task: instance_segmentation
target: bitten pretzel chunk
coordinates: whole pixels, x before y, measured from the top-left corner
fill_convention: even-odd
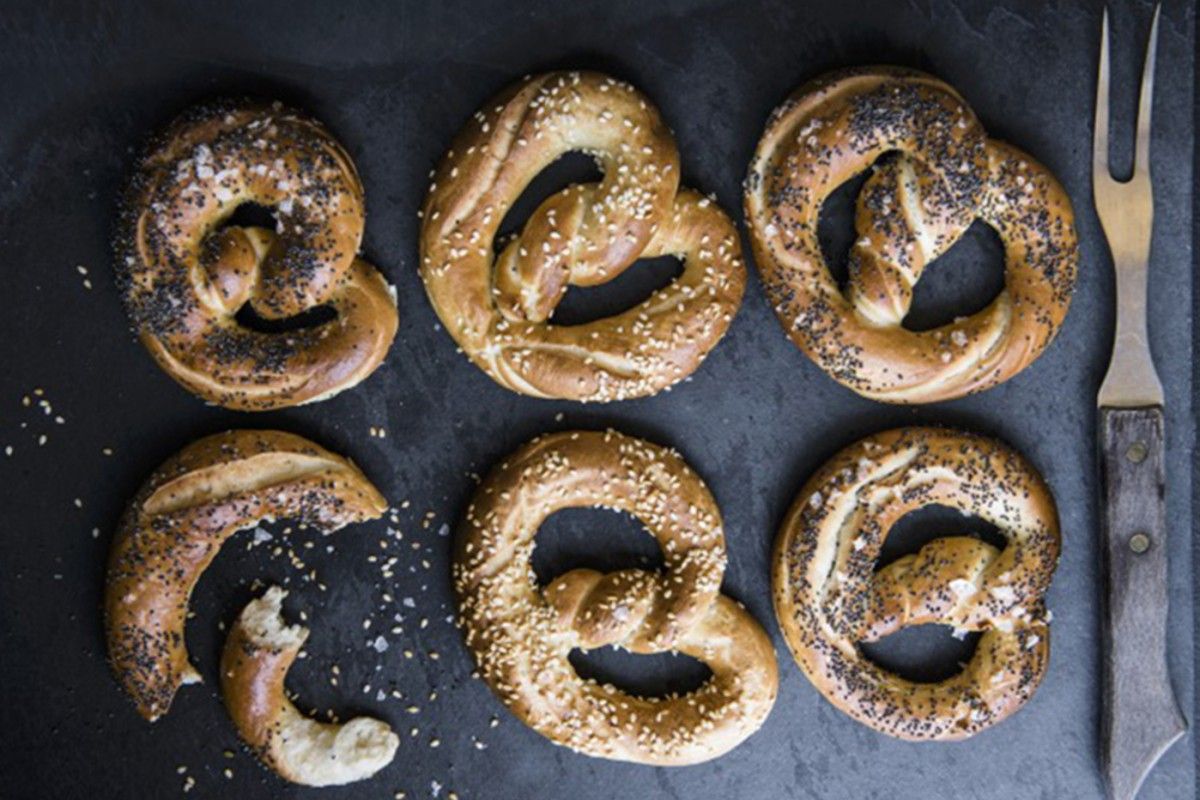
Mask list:
[[[836,707],[879,732],[910,740],[962,740],[1001,721],[1029,701],[1045,673],[1049,652],[1049,615],[1043,600],[1058,562],[1060,538],[1054,499],[1036,471],[1010,448],[976,435],[931,428],[906,428],[873,435],[839,452],[808,481],[791,508],[777,538],[773,560],[773,592],[778,621],[794,657],[812,683]],[[875,641],[906,626],[930,623],[950,625],[958,636],[982,631],[974,656],[958,675],[938,683],[914,683],[887,671],[863,656],[858,643]],[[993,523],[1009,541],[1002,550],[967,536],[941,538],[875,572],[875,566],[889,530],[904,514],[931,504],[945,505]]]
[[[391,762],[399,743],[398,736],[382,721],[362,716],[341,724],[322,723],[302,715],[285,693],[285,678],[308,636],[307,628],[286,625],[281,614],[281,603],[287,593],[279,587],[271,587],[266,593],[246,606],[227,637],[221,661],[221,683],[225,704],[242,738],[262,761],[287,781],[312,786],[342,785],[370,777]]]
[[[523,80],[487,104],[461,132],[436,172],[422,212],[421,275],[437,315],[466,355],[500,385],[531,396],[605,402],[655,394],[692,374],[727,330],[741,302],[746,278],[737,231],[728,217],[709,199],[679,186],[679,157],[672,135],[648,100],[632,87],[597,73],[547,73]],[[683,272],[675,281],[625,313],[579,325],[555,326],[548,321],[569,285],[592,286],[614,279],[638,259],[674,255],[683,259]],[[573,150],[592,154],[604,175],[599,183],[575,184],[548,198],[533,213],[520,233],[496,252],[496,236],[504,216],[534,178],[559,157]]]
[[[739,604],[719,592],[726,561],[720,512],[705,485],[676,452],[611,431],[554,433],[532,440],[492,471],[474,496],[456,543],[453,574],[467,646],[474,654],[484,680],[518,718],[553,742],[591,756],[656,765],[686,765],[712,759],[735,747],[760,727],[773,705],[777,689],[777,670],[772,643],[760,626]],[[604,574],[585,569],[571,570],[540,591],[531,564],[535,534],[548,515],[568,507],[603,507],[628,512],[645,524],[664,550],[664,571],[625,570]],[[704,661],[713,673],[698,690],[681,696],[639,697],[579,676],[567,658],[573,648],[590,649],[612,644],[640,654],[675,650]]]
[[[166,713],[180,685],[201,681],[188,659],[183,629],[192,590],[227,538],[236,532],[265,521],[289,518],[327,533],[353,523],[382,516],[387,502],[355,465],[301,437],[282,432],[240,430],[206,437],[189,445],[158,468],[138,492],[125,513],[110,550],[105,592],[105,623],[109,658],[117,678],[144,718],[152,721]]]
[[[863,396],[892,403],[927,403],[982,391],[1009,379],[1036,359],[1055,336],[1068,310],[1076,276],[1078,249],[1070,200],[1051,173],[1021,150],[989,138],[965,101],[948,85],[924,73],[888,67],[872,67],[834,72],[805,85],[774,112],[759,143],[746,180],[745,209],[754,253],[772,306],[792,341],[834,379]],[[923,269],[952,246],[977,218],[997,231],[1005,250],[1005,289],[983,310],[933,330],[915,332],[902,327]],[[879,164],[859,193],[855,223],[858,238],[850,250],[848,285],[844,294],[826,264],[818,238],[819,213],[826,199],[841,185],[896,150],[896,159]]]
[[[187,111],[154,140],[138,164],[123,202],[116,244],[117,274],[127,310],[144,345],[163,369],[184,387],[207,401],[238,410],[265,410],[318,401],[356,385],[380,365],[396,333],[398,318],[393,290],[375,268],[357,257],[364,226],[363,188],[349,156],[320,123],[288,108],[245,101],[213,103]],[[267,321],[283,320],[324,305],[334,310],[333,320],[293,330],[266,333],[243,325],[237,315],[246,305]],[[278,221],[275,231],[225,224],[244,202],[270,207]]]

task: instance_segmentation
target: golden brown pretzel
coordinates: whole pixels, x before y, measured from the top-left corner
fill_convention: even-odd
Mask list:
[[[491,472],[473,498],[456,545],[453,573],[467,645],[475,656],[485,681],[518,718],[552,741],[587,755],[657,765],[684,765],[709,760],[733,748],[759,728],[772,707],[777,690],[777,671],[772,643],[759,625],[740,605],[719,592],[726,561],[720,512],[703,482],[674,451],[610,431],[554,433],[529,442]],[[543,519],[560,509],[599,505],[635,515],[660,542],[666,559],[663,573],[629,569],[605,575],[584,569],[569,571],[540,592],[530,564],[534,538]],[[704,661],[714,674],[702,687],[686,695],[644,699],[578,676],[567,657],[573,648],[592,649],[608,644],[643,653],[677,650]]]
[[[241,103],[214,103],[186,112],[155,140],[139,163],[123,204],[117,241],[117,272],[128,312],[143,343],[166,372],[190,391],[213,403],[240,410],[265,410],[321,400],[356,384],[379,366],[395,334],[398,320],[393,292],[377,269],[356,257],[364,229],[363,189],[350,157],[319,122],[282,106]],[[235,315],[248,303],[261,318],[278,321],[327,304],[337,313],[332,321],[296,330],[268,333],[241,326]],[[276,231],[220,225],[246,201],[272,207],[278,220]]]
[[[304,716],[286,695],[285,677],[307,638],[308,630],[300,626],[288,626],[282,618],[281,603],[287,593],[279,587],[270,587],[262,597],[248,603],[228,635],[221,658],[221,685],[225,704],[242,738],[265,764],[288,781],[311,786],[340,785],[368,778],[391,762],[400,741],[386,723],[369,717],[358,717],[341,724],[322,723]]]
[[[777,617],[790,649],[806,675],[830,702],[860,722],[888,735],[915,740],[965,739],[1005,718],[1029,700],[1043,677],[1049,654],[1049,616],[1043,600],[1058,560],[1060,540],[1054,501],[1035,469],[1009,448],[980,436],[932,428],[906,428],[876,434],[842,450],[807,482],[782,524],[773,559],[773,589]],[[874,641],[905,626],[937,622],[955,627],[957,635],[982,630],[975,654],[960,674],[939,683],[916,683],[902,679],[870,661],[859,651],[858,642]],[[1009,541],[1002,551],[970,537],[939,538],[874,574],[875,564],[890,527],[908,512],[930,504],[950,506],[995,524]]]
[[[1060,185],[1044,167],[1012,146],[988,138],[965,101],[948,85],[923,73],[885,66],[833,72],[804,86],[775,111],[758,146],[746,181],[745,208],[755,255],[771,303],[792,341],[834,379],[864,396],[888,402],[919,403],[949,399],[984,390],[1010,378],[1034,360],[1053,339],[1067,311],[1075,280],[1078,252],[1071,205]],[[901,327],[912,300],[912,290],[926,266],[952,245],[977,217],[996,229],[1005,247],[1006,288],[985,310],[930,331],[914,332]],[[849,284],[844,295],[826,265],[818,239],[818,219],[824,201],[837,188],[891,150],[901,153],[896,160],[879,166],[859,195],[855,222],[858,238],[851,250]]]
[[[161,465],[142,486],[124,514],[110,551],[105,592],[105,621],[109,658],[118,679],[144,717],[152,721],[166,713],[180,684],[198,682],[201,678],[189,662],[183,631],[191,591],[226,539],[234,533],[267,520],[290,518],[328,533],[354,522],[379,517],[386,510],[387,502],[354,464],[298,436],[282,432],[237,430],[211,436],[193,442]]]
[[[632,87],[597,73],[547,73],[523,80],[490,102],[459,135],[436,172],[422,212],[421,274],[433,306],[449,332],[471,360],[502,386],[530,396],[606,401],[652,395],[692,374],[728,328],[744,294],[745,274],[737,233],[731,221],[713,202],[692,191],[679,189],[679,159],[673,137],[651,104]],[[640,258],[675,254],[685,261],[681,277],[625,313],[581,325],[555,326],[547,322],[569,285],[591,286],[613,279]],[[563,154],[579,150],[594,156],[605,174],[601,182],[570,186],[542,203],[518,235],[495,256],[493,249],[501,219],[537,174]]]

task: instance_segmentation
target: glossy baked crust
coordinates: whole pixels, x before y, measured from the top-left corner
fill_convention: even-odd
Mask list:
[[[777,671],[772,642],[757,622],[737,603],[719,592],[726,561],[720,512],[704,484],[675,451],[613,432],[579,432],[550,433],[525,445],[492,471],[474,496],[456,544],[453,574],[467,646],[476,658],[481,676],[517,717],[550,740],[587,755],[655,765],[685,765],[716,758],[742,742],[762,725],[777,696]],[[539,590],[531,566],[533,540],[543,520],[558,509],[597,506],[626,511],[640,520],[663,547],[664,571],[624,570],[607,574],[584,569],[572,570]],[[579,676],[567,658],[573,648],[589,649],[612,644],[639,653],[679,651],[706,662],[713,675],[701,688],[681,696],[639,697]]]
[[[328,533],[352,523],[381,516],[388,506],[382,496],[354,464],[301,437],[284,432],[235,430],[200,439],[167,460],[146,481],[126,510],[110,550],[105,590],[105,624],[109,659],[117,678],[144,718],[152,721],[166,713],[180,685],[201,680],[187,658],[184,629],[192,589],[226,540],[236,532],[264,521],[288,518]]]
[[[286,625],[279,606],[287,593],[278,587],[270,587],[263,596],[248,604],[228,633],[221,660],[221,688],[225,704],[243,740],[265,765],[290,782],[311,786],[343,785],[370,777],[391,762],[400,741],[386,723],[369,717],[357,717],[344,723],[322,723],[302,715],[288,697],[285,688],[286,675],[308,637],[307,628]]]
[[[266,410],[317,401],[356,385],[380,365],[395,335],[398,319],[393,291],[375,267],[356,257],[364,231],[363,187],[348,154],[319,122],[286,107],[245,101],[212,103],[187,111],[154,140],[138,163],[124,199],[116,243],[117,273],[127,311],[142,342],[169,376],[206,401],[239,410]],[[242,325],[237,316],[246,305],[267,321],[287,319],[322,306],[333,308],[332,320],[298,329],[270,332]],[[237,208],[247,201],[271,208],[277,220],[276,230],[224,225]]]
[[[1060,538],[1054,499],[1036,471],[1016,453],[1000,443],[972,434],[924,427],[893,430],[868,437],[835,454],[804,486],[786,517],[776,541],[773,563],[773,593],[778,622],[794,657],[814,686],[834,705],[865,725],[898,738],[917,740],[962,740],[1001,721],[1029,701],[1044,675],[1049,655],[1049,617],[1043,600],[1059,558]],[[864,656],[858,643],[877,640],[906,626],[930,623],[950,625],[959,634],[982,632],[974,655],[958,675],[937,683],[914,683],[887,671]],[[933,504],[948,506],[993,523],[1008,541],[1003,550],[967,536],[941,538],[875,572],[880,551],[891,526],[908,512]]]
[[[1068,310],[1079,258],[1071,201],[1051,173],[1022,151],[989,137],[964,100],[948,85],[924,73],[885,66],[833,72],[806,84],[774,112],[759,143],[746,180],[745,211],[756,262],[771,303],[788,336],[831,377],[861,395],[890,403],[923,403],[945,400],[984,390],[1009,379],[1036,359],[1055,336]],[[1005,288],[985,309],[933,330],[914,332],[901,326],[924,268],[952,245],[977,218],[994,228],[1005,246]],[[848,284],[844,293],[827,266],[817,234],[822,204],[837,188],[895,150],[896,158],[879,164],[858,196]]]
[[[648,100],[631,86],[596,73],[547,73],[527,78],[490,101],[464,128],[436,171],[422,211],[421,276],[438,317],[465,354],[499,384],[526,395],[592,401],[609,401],[655,394],[692,374],[727,330],[741,302],[746,278],[737,231],[728,216],[711,200],[679,186],[679,156],[672,135]],[[552,325],[549,318],[569,285],[593,286],[613,279],[639,259],[664,255],[682,257],[684,270],[676,280],[627,312],[581,325]],[[537,174],[566,152],[592,154],[604,175],[599,183],[575,184],[548,198],[533,213],[519,234],[495,253],[496,234],[506,213]]]

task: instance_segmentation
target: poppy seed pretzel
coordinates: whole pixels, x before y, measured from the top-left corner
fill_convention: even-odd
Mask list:
[[[290,782],[311,786],[343,785],[370,777],[392,761],[400,739],[385,722],[361,715],[344,723],[324,723],[305,717],[288,697],[284,680],[310,633],[304,627],[287,625],[281,615],[281,603],[287,593],[279,587],[271,587],[259,598],[251,601],[238,617],[225,642],[221,660],[221,686],[225,704],[243,740],[264,764]]]
[[[804,86],[772,114],[746,179],[745,209],[754,251],[770,301],[791,339],[831,377],[861,395],[886,402],[923,404],[985,390],[1012,377],[1038,357],[1057,332],[1067,312],[1076,277],[1078,249],[1070,200],[1051,173],[1015,147],[990,139],[964,100],[948,85],[926,74],[897,68],[873,67],[831,73]],[[953,245],[977,218],[994,228],[1005,246],[1005,288],[984,310],[933,330],[914,332],[901,326],[924,268]],[[858,195],[855,223],[858,238],[850,250],[848,285],[844,294],[826,264],[818,237],[819,214],[826,199],[840,186],[891,151],[900,151],[897,159],[879,164]]]
[[[1049,655],[1049,617],[1043,600],[1058,562],[1060,539],[1054,500],[1035,470],[1016,453],[996,442],[975,435],[931,428],[904,428],[871,436],[839,452],[809,480],[787,515],[776,542],[773,560],[773,591],[778,621],[795,659],[816,688],[835,706],[874,730],[907,740],[946,740],[966,738],[1001,721],[1030,699],[1044,675]],[[913,624],[950,624],[958,635],[982,631],[974,656],[958,675],[937,683],[913,683],[887,671],[864,656],[858,646]],[[931,504],[947,505],[996,525],[1009,542],[1002,550],[969,537],[943,537],[875,572],[874,567],[889,530],[905,514]]]
[[[357,384],[380,366],[399,324],[393,291],[375,268],[357,257],[364,226],[363,188],[350,157],[319,122],[282,106],[244,102],[213,103],[186,112],[155,139],[139,162],[124,199],[116,244],[118,277],[128,312],[142,341],[160,366],[181,385],[209,402],[240,410],[267,410],[321,400]],[[293,330],[266,332],[243,326],[236,316],[248,304],[264,320],[282,320],[327,304],[336,312],[332,321]],[[224,224],[240,205],[248,201],[272,208],[277,219],[276,231]]]
[[[760,727],[773,704],[777,688],[777,672],[772,643],[760,626],[740,605],[719,592],[726,561],[720,512],[704,484],[675,452],[612,431],[554,433],[530,441],[497,467],[477,490],[457,540],[453,574],[467,646],[473,652],[484,680],[517,717],[551,741],[587,755],[655,765],[685,765],[712,759],[735,747]],[[633,514],[659,540],[666,561],[662,573],[628,569],[607,574],[584,569],[572,570],[539,591],[531,564],[534,538],[544,518],[567,507],[605,507]],[[573,648],[589,649],[610,644],[639,653],[679,651],[706,662],[713,676],[697,690],[681,696],[638,697],[578,675],[567,657]]]
[[[461,132],[435,173],[422,213],[421,276],[438,317],[467,356],[499,384],[526,395],[592,401],[609,401],[655,394],[692,374],[726,331],[744,295],[745,275],[736,228],[714,202],[679,186],[679,156],[671,134],[649,101],[629,85],[595,73],[546,73],[525,79],[490,102]],[[665,255],[682,257],[684,270],[676,280],[627,312],[584,324],[568,326],[550,325],[549,319],[569,285],[592,286],[614,279],[637,260]],[[593,155],[604,174],[601,182],[572,185],[542,202],[519,233],[495,255],[494,248],[502,219],[534,178],[559,157],[575,150]]]
[[[349,524],[381,516],[388,505],[382,496],[353,463],[295,435],[281,432],[237,430],[206,437],[189,445],[161,465],[143,485],[125,512],[110,550],[105,590],[105,624],[109,659],[115,674],[143,717],[152,722],[167,712],[180,685],[201,680],[189,660],[183,631],[192,589],[227,539],[235,533],[264,521],[289,518],[329,534]]]

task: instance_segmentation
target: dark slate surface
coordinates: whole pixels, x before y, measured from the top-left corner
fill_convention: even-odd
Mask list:
[[[1112,321],[1111,272],[1089,196],[1092,89],[1099,30],[1099,4],[897,2],[643,2],[624,3],[318,4],[107,4],[88,10],[19,2],[0,11],[0,61],[5,87],[0,125],[0,445],[15,449],[0,461],[0,719],[0,795],[7,797],[170,797],[194,776],[193,796],[297,796],[241,750],[214,689],[220,630],[253,593],[253,580],[291,580],[290,613],[308,612],[313,642],[289,681],[308,706],[382,715],[403,732],[396,763],[373,782],[322,796],[507,797],[1098,798],[1099,601],[1093,399],[1105,364]],[[981,396],[919,409],[884,407],[838,388],[785,340],[754,277],[733,329],[692,381],[663,396],[603,408],[530,400],[498,388],[460,356],[435,319],[416,275],[416,214],[430,169],[460,125],[491,94],[527,71],[570,66],[602,68],[643,88],[677,132],[687,183],[711,193],[740,218],[740,179],[769,111],[802,81],[830,67],[885,61],[931,70],[960,89],[994,135],[1015,141],[1055,171],[1076,202],[1084,263],[1066,327],[1046,355],[1018,378]],[[539,431],[611,426],[678,447],[709,483],[725,513],[730,557],[725,590],[745,602],[777,641],[782,679],[778,704],[762,731],[726,758],[693,769],[653,769],[587,759],[551,745],[512,719],[478,680],[453,626],[444,525],[455,523],[480,471]],[[874,430],[912,422],[944,422],[1003,437],[1039,466],[1057,496],[1064,535],[1063,558],[1049,600],[1055,614],[1050,674],[1030,705],[999,727],[958,745],[910,745],[875,734],[834,710],[805,680],[784,649],[768,602],[768,554],[777,524],[803,479],[838,448]],[[292,101],[324,119],[358,161],[370,211],[364,250],[399,288],[402,328],[384,367],[361,387],[314,407],[252,417],[205,406],[171,383],[130,335],[113,285],[107,245],[117,191],[135,145],[183,106],[215,94],[251,92]],[[357,460],[397,506],[405,541],[379,550],[388,522],[364,525],[305,551],[306,534],[289,536],[328,590],[304,582],[270,544],[247,550],[248,534],[224,550],[197,590],[188,640],[207,685],[183,690],[169,716],[151,727],[139,719],[106,670],[98,612],[105,554],[122,505],[156,464],[191,439],[233,426],[276,426],[305,434]],[[1167,389],[1172,675],[1189,718],[1194,714],[1190,461],[1192,441],[1191,200],[1194,9],[1169,1],[1162,30],[1154,149],[1157,215],[1151,296],[1153,344]],[[544,579],[578,563],[635,564],[655,550],[630,522],[602,512],[574,512],[551,520],[537,562]],[[927,275],[920,302],[927,322],[976,307],[998,286],[996,245],[984,229]],[[1139,2],[1116,9],[1116,141],[1126,153],[1138,53],[1151,8]],[[584,668],[646,690],[695,685],[704,669],[678,658],[605,655],[588,658]],[[911,675],[944,674],[963,653],[935,629],[905,634],[876,653]],[[1152,773],[1143,798],[1183,798],[1195,793],[1195,739],[1189,734]],[[631,302],[670,273],[659,267],[610,290],[571,293],[575,315]],[[969,523],[933,512],[896,535],[895,553]],[[367,647],[398,610],[406,619],[382,655]],[[37,387],[52,405],[52,415],[20,404]],[[370,556],[399,556],[390,582]],[[380,685],[406,698],[375,701]],[[328,683],[333,663],[341,665],[340,686]],[[830,235],[845,243],[845,217]]]

